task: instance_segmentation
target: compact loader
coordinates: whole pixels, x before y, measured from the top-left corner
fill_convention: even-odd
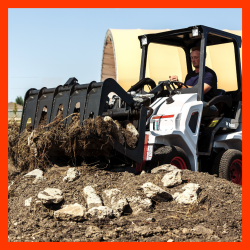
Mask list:
[[[139,133],[137,144],[134,149],[121,145],[116,139],[112,140],[113,151],[107,162],[112,167],[132,167],[137,174],[143,170],[150,172],[153,168],[163,164],[172,164],[181,169],[189,169],[193,171],[203,171],[214,174],[238,184],[242,185],[242,85],[240,51],[241,43],[241,37],[230,33],[200,25],[187,28],[158,33],[139,36],[140,45],[142,50],[140,74],[140,80],[126,92],[114,79],[109,78],[102,82],[92,82],[88,84],[79,84],[77,78],[71,78],[63,85],[55,88],[29,89],[24,97],[24,105],[20,128],[20,134],[24,131],[28,119],[31,118],[31,126],[33,130],[37,128],[43,112],[47,112],[47,124],[51,123],[56,116],[59,106],[63,104],[63,121],[65,126],[69,126],[72,113],[77,111],[80,115],[80,123],[83,127],[85,120],[101,116],[108,116],[117,121],[131,121]],[[185,86],[177,89],[177,82],[162,79],[157,85],[151,78],[145,78],[148,48],[149,43],[175,46],[184,50],[186,57],[187,71],[191,73],[192,69],[190,54],[190,49],[196,46],[200,46],[200,60],[198,84],[189,89],[184,83],[178,82],[178,86]],[[221,45],[228,43],[234,44],[234,50],[238,89],[234,91],[228,91],[217,89],[217,96],[207,102],[203,101],[206,46]],[[110,93],[116,93],[110,99]],[[76,103],[80,104],[76,111]],[[147,85],[149,91],[145,90]],[[96,155],[95,150],[92,157]]]

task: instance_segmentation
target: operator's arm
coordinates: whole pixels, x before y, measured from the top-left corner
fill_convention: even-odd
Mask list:
[[[212,80],[213,76],[209,74],[208,73],[205,77],[205,81],[206,79],[209,83],[210,84],[204,83],[204,94],[205,94],[212,88],[211,84],[212,86]],[[174,75],[175,76],[171,76],[171,81],[178,81],[178,76]],[[189,88],[191,88],[194,86],[185,85]],[[182,86],[182,88],[185,88],[185,86]]]
[[[205,94],[212,89],[212,86],[213,88],[216,81],[217,83],[217,79],[216,75],[215,75],[210,72],[205,72],[204,79],[204,94]]]
[[[209,84],[205,83],[204,84],[204,94],[205,94],[212,88]]]
[[[204,83],[204,94],[206,94],[212,87],[208,84]],[[188,88],[192,88],[194,86],[191,86],[187,85]],[[183,85],[182,88],[185,88]]]
[[[178,81],[178,76],[174,75],[175,76],[170,76],[170,80],[173,81]],[[185,85],[189,88],[192,88],[194,86]],[[177,82],[178,87],[182,86],[180,85],[182,84],[178,84]],[[180,87],[183,88],[187,88],[184,86]]]

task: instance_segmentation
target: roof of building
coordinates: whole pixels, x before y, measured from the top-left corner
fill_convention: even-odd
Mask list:
[[[8,110],[11,110],[11,112],[14,108],[14,104],[16,103],[12,102],[9,102],[8,105]],[[17,104],[17,110],[20,111],[18,110],[22,111],[23,107],[22,105]]]

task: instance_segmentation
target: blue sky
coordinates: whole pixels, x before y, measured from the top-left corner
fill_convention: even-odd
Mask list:
[[[195,25],[201,24],[219,29],[242,30],[242,9],[200,9],[113,9],[9,9],[9,20],[8,51],[9,55],[8,59],[8,74],[9,78],[8,85],[8,101],[14,101],[17,96],[24,96],[26,92],[29,88],[55,87],[66,82],[69,77],[76,77],[81,84],[90,82],[94,80],[100,81],[102,56],[105,34],[109,28],[116,29],[177,29]]]

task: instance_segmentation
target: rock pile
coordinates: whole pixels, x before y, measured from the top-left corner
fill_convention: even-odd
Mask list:
[[[90,218],[101,219],[119,217],[123,215],[125,211],[131,210],[134,214],[144,211],[149,211],[152,207],[153,202],[167,202],[173,200],[173,197],[178,203],[190,204],[196,202],[200,188],[199,184],[189,183],[183,187],[184,193],[175,193],[173,196],[162,188],[150,182],[146,182],[141,187],[146,197],[145,199],[139,196],[126,197],[118,188],[104,190],[101,197],[97,194],[95,189],[91,186],[84,187],[82,191],[86,202],[86,207],[77,203],[64,206],[54,212],[54,216],[56,219],[65,220],[82,221]],[[153,173],[166,172],[161,181],[162,181],[164,187],[175,186],[181,183],[181,174],[182,170],[176,169],[176,167],[167,165],[163,165],[154,169]],[[44,205],[53,204],[57,204],[63,201],[64,198],[63,193],[60,189],[49,187],[38,193],[37,197]],[[75,168],[69,168],[66,175],[63,179],[63,181],[72,182],[80,177],[80,172]],[[29,177],[43,178],[43,171],[36,169],[23,176],[27,178]],[[29,199],[25,200],[25,206],[30,206],[32,198],[31,196]],[[37,183],[34,180],[33,184]]]
[[[10,180],[9,195],[9,241],[163,241],[167,242],[176,241],[241,241],[241,187],[227,181],[205,174],[186,170],[182,171],[168,164],[155,168],[151,174],[147,173],[136,175],[126,172],[122,173],[99,170],[92,167],[54,167],[48,171],[35,170],[26,174],[21,174]],[[38,177],[43,179],[39,182],[34,182]]]

